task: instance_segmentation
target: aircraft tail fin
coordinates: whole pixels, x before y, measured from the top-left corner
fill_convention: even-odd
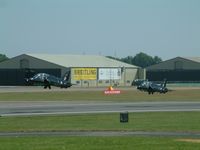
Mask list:
[[[163,83],[163,87],[166,87],[167,81],[167,79],[165,78]]]
[[[63,77],[64,82],[65,81],[69,81],[71,76],[71,72],[69,71],[67,71]]]

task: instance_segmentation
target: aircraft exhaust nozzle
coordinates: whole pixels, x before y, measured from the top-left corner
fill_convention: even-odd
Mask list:
[[[29,78],[25,78],[25,80],[27,83],[31,81]]]

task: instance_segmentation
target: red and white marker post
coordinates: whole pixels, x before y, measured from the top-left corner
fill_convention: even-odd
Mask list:
[[[107,95],[108,94],[120,94],[122,92],[119,90],[114,90],[112,86],[109,86],[107,90],[103,91],[105,92],[103,93]]]

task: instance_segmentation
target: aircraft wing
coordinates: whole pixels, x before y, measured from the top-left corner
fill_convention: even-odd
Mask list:
[[[160,85],[152,83],[152,84],[149,85],[149,89],[150,88],[154,91],[159,91],[161,87]]]

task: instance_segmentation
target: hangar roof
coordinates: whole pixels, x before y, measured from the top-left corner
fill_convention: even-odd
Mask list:
[[[196,62],[200,63],[200,57],[182,57],[182,58],[190,60]]]
[[[104,56],[90,55],[74,55],[56,54],[26,54],[29,56],[44,60],[52,63],[60,65],[66,67],[125,67],[136,68],[140,68],[137,66],[131,65],[126,63],[108,58]]]
[[[145,69],[150,70],[166,70],[183,69],[200,69],[200,57],[177,57],[170,59],[154,65],[149,66]]]

